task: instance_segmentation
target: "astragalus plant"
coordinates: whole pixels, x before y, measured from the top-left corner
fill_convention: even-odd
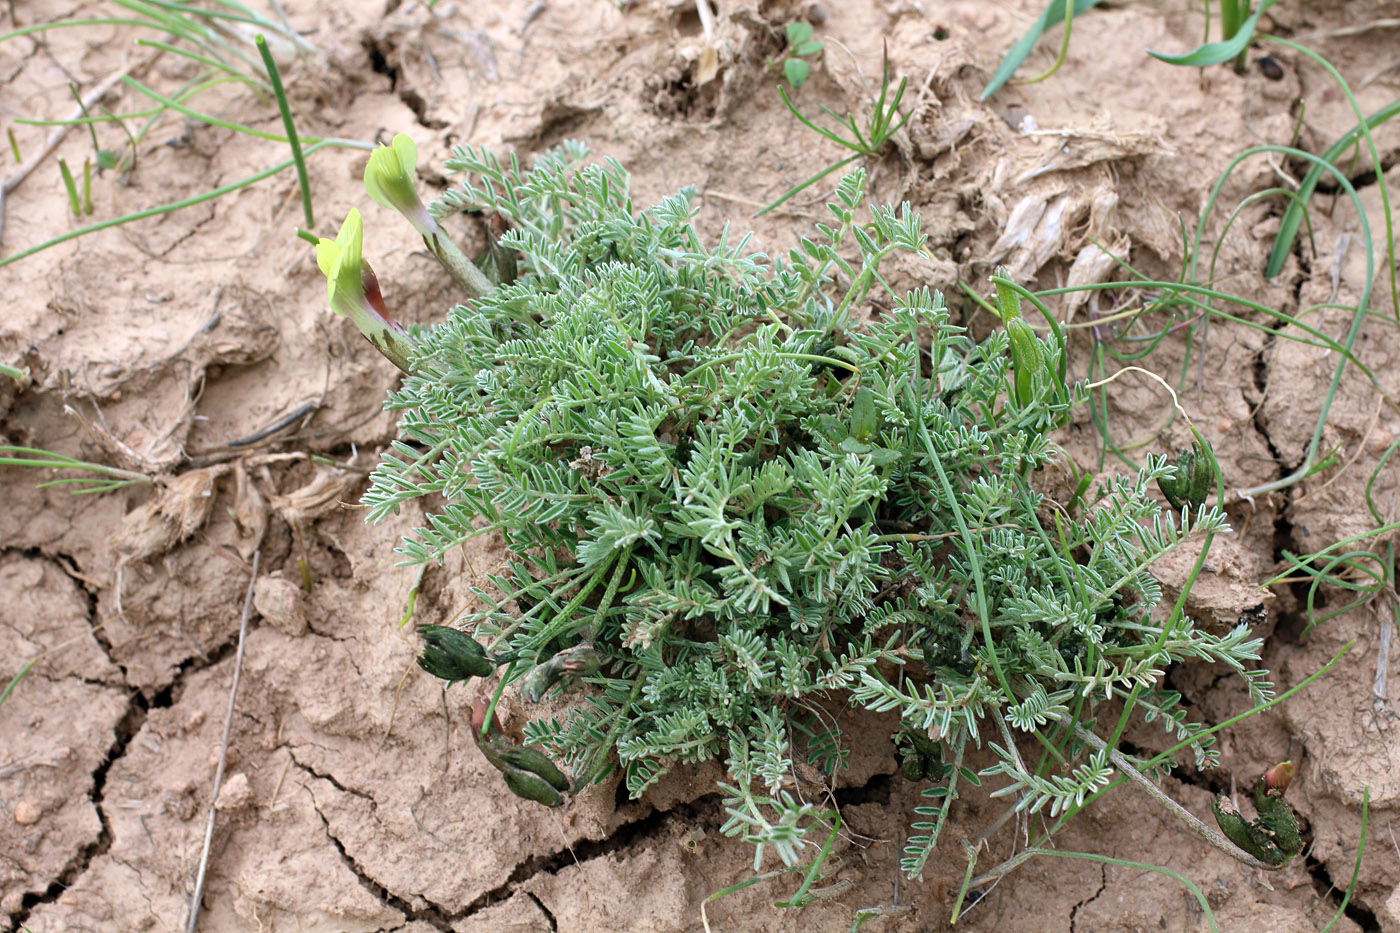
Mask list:
[[[1211,742],[1159,684],[1167,665],[1190,658],[1232,666],[1260,701],[1269,694],[1246,628],[1210,635],[1162,600],[1152,563],[1189,539],[1198,548],[1225,525],[1221,510],[1195,502],[1164,512],[1148,491],[1177,468],[1156,457],[1139,473],[1110,479],[1087,503],[1067,489],[1057,502],[1052,432],[1083,394],[1067,384],[1063,337],[1053,327],[1043,339],[1020,316],[1018,287],[997,277],[997,302],[1005,325],[979,344],[952,322],[941,295],[926,288],[895,294],[879,270],[892,253],[920,253],[926,239],[910,207],[864,209],[864,174],[846,176],[815,234],[771,260],[727,232],[708,245],[692,227],[693,188],[636,211],[620,164],[585,165],[580,145],[542,155],[529,173],[475,148],[457,148],[447,166],[465,180],[430,210],[435,221],[461,208],[486,212],[504,233],[493,249],[519,269],[425,330],[394,328],[408,376],[387,404],[401,414],[401,437],[383,457],[364,500],[374,521],[421,497],[430,516],[400,550],[409,563],[436,561],[475,535],[499,534],[506,567],[475,590],[486,608],[451,622],[474,642],[453,667],[450,638],[432,629],[426,666],[450,680],[479,678],[473,736],[515,792],[552,805],[619,770],[628,794],[640,796],[669,769],[713,758],[724,766],[725,830],[794,865],[815,859],[833,817],[793,776],[843,769],[851,745],[835,726],[841,706],[896,714],[901,772],[927,784],[902,864],[920,875],[963,785],[987,781],[1019,811],[1073,812],[1128,760],[1113,748],[1129,715],[1155,718],[1206,762]],[[569,690],[565,713],[538,714],[508,737],[493,716],[506,689],[530,701]]]

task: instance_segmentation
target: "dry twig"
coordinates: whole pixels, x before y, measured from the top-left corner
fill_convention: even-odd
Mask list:
[[[246,638],[246,634],[251,611],[255,584],[260,560],[260,552],[255,552],[241,620],[233,677],[221,747],[215,774],[205,839],[191,899],[186,933],[196,933],[202,894],[215,824],[217,802],[225,766]]]

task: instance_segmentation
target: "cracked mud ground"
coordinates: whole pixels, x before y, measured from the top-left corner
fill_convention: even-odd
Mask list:
[[[249,559],[260,548],[262,565],[205,892],[202,930],[692,931],[706,896],[751,875],[751,850],[723,836],[712,771],[676,773],[639,803],[599,786],[559,814],[510,797],[465,739],[466,694],[443,693],[413,668],[413,640],[396,627],[414,582],[392,551],[415,514],[367,528],[354,508],[361,476],[308,462],[308,452],[365,467],[394,434],[379,405],[395,373],[325,309],[322,278],[290,229],[299,221],[290,174],[218,201],[73,242],[1,270],[0,361],[29,367],[33,384],[0,386],[2,440],[203,483],[198,529],[153,551],[134,542],[146,490],[74,498],[18,469],[0,470],[0,683],[43,654],[0,710],[0,930],[181,930],[206,824]],[[1284,76],[1170,69],[1145,59],[1143,48],[1187,49],[1199,40],[1199,6],[1155,0],[1086,15],[1057,77],[974,103],[989,72],[1037,11],[1034,2],[818,2],[825,52],[803,94],[840,112],[861,108],[883,46],[909,85],[910,122],[887,160],[870,166],[877,200],[911,200],[931,234],[931,260],[899,268],[893,285],[932,284],[960,308],[958,281],[981,282],[995,259],[1038,288],[1059,285],[1089,238],[1113,244],[1147,273],[1174,278],[1182,258],[1177,215],[1192,222],[1226,162],[1256,140],[1321,150],[1351,125],[1350,110],[1315,65],[1275,52]],[[632,170],[637,204],[695,183],[703,233],[753,226],[760,248],[782,248],[821,215],[813,198],[753,222],[746,215],[841,155],[798,129],[772,89],[783,24],[814,9],[796,2],[720,2],[717,75],[705,81],[701,24],[690,3],[573,0],[319,5],[293,0],[286,12],[321,52],[288,73],[304,133],[363,138],[406,130],[419,142],[425,185],[446,184],[434,166],[458,140],[531,154],[573,137]],[[1217,544],[1190,611],[1222,625],[1256,612],[1280,690],[1299,682],[1355,639],[1328,679],[1249,724],[1223,732],[1220,770],[1178,769],[1165,788],[1192,810],[1286,756],[1301,764],[1293,801],[1307,821],[1308,856],[1265,885],[1181,832],[1129,788],[1107,797],[1060,838],[1063,846],[1171,868],[1197,883],[1225,931],[1317,931],[1336,912],[1357,856],[1362,788],[1370,788],[1369,840],[1354,898],[1333,930],[1400,930],[1400,864],[1390,827],[1400,803],[1394,703],[1372,697],[1381,621],[1368,610],[1345,613],[1306,637],[1296,591],[1258,592],[1283,550],[1307,552],[1369,527],[1361,502],[1369,466],[1329,472],[1278,495],[1230,505],[1235,533]],[[887,721],[848,723],[860,738],[836,798],[847,826],[827,898],[798,913],[770,906],[792,890],[781,878],[708,904],[713,930],[848,931],[857,907],[886,907],[864,930],[944,930],[968,840],[1000,812],[994,800],[967,797],[923,883],[895,871],[917,790],[894,777]],[[1334,361],[1288,336],[1217,322],[1182,399],[1237,488],[1278,479],[1300,464]],[[1171,878],[1137,869],[1052,858],[1028,864],[981,896],[959,928],[1006,931],[1205,930],[1196,902]],[[1357,298],[1365,267],[1354,210],[1328,190],[1311,238],[1276,281],[1260,277],[1278,208],[1263,200],[1246,207],[1218,257],[1217,283],[1280,311]],[[285,158],[279,147],[179,120],[148,137],[129,180],[95,179],[96,219],[186,197]],[[362,154],[325,152],[309,166],[321,232],[358,206],[389,306],[408,320],[433,321],[456,296],[404,225],[365,202]],[[122,66],[133,33],[110,26],[0,42],[0,120],[67,113],[69,79],[86,88]],[[1392,28],[1355,29],[1400,13],[1370,0],[1317,9],[1273,8],[1271,31],[1314,39],[1372,112],[1398,96]],[[1341,385],[1322,445],[1373,463],[1400,428],[1354,369]],[[6,198],[5,253],[71,229],[52,163]],[[483,540],[426,573],[416,606],[419,621],[449,621],[502,556]],[[1219,670],[1185,666],[1167,673],[1199,719],[1216,723],[1249,707],[1241,687]],[[1149,437],[1166,419],[1161,390],[1131,376],[1112,386],[1108,411],[1121,438]],[[1357,352],[1393,394],[1394,333],[1368,321]],[[1249,160],[1225,186],[1230,205],[1300,165]],[[274,129],[276,112],[233,91],[204,100],[224,117]],[[1383,228],[1375,168],[1363,154],[1347,168],[1375,230]],[[77,14],[79,5],[43,1],[7,8],[1,29]],[[1097,465],[1096,437],[1084,412],[1062,441],[1082,467]],[[142,66],[141,81],[170,91],[190,76],[168,55]],[[1147,362],[1161,373],[1181,372],[1186,347],[1169,339]],[[1395,179],[1400,128],[1378,130],[1382,170]],[[1083,320],[1140,295],[1055,309]],[[1126,739],[1144,751],[1166,743],[1157,726],[1137,726]],[[71,132],[57,152],[78,165],[89,143]],[[22,149],[36,152],[46,129],[17,125]],[[1004,859],[1014,841],[1004,833],[978,863]],[[1074,365],[1085,376],[1091,336],[1080,330]],[[1389,469],[1373,494],[1389,503],[1400,485]],[[1175,422],[1157,440],[1164,451],[1189,439]],[[1038,209],[1066,222],[1015,227]],[[117,111],[141,105],[128,91],[105,102]],[[1189,567],[1158,567],[1169,588]]]

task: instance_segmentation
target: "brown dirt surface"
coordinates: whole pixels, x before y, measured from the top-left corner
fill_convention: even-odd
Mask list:
[[[753,876],[752,847],[724,836],[714,771],[676,772],[636,803],[606,782],[556,812],[514,798],[468,740],[470,695],[441,689],[414,665],[416,638],[399,626],[416,579],[393,552],[415,513],[369,527],[356,507],[366,467],[395,435],[381,402],[398,374],[326,306],[323,279],[293,227],[302,222],[294,174],[287,172],[219,199],[77,239],[0,269],[0,362],[29,368],[23,384],[0,377],[0,443],[39,447],[146,475],[156,483],[86,497],[37,482],[59,475],[0,466],[0,688],[39,658],[0,708],[0,932],[183,930],[207,824],[250,562],[257,551],[263,572],[247,642],[204,894],[201,930],[442,932],[848,931],[867,907],[866,931],[944,931],[970,843],[1004,809],[984,792],[963,799],[922,883],[901,877],[897,862],[919,792],[896,775],[888,721],[867,718],[835,798],[846,824],[814,904],[797,912],[773,907],[798,884],[787,874],[709,902],[710,895]],[[940,287],[976,333],[991,326],[959,290],[1002,263],[1035,289],[1125,277],[1092,244],[1109,244],[1146,275],[1173,281],[1213,185],[1244,147],[1275,143],[1320,152],[1356,121],[1324,68],[1286,47],[1255,45],[1247,71],[1171,68],[1145,55],[1199,44],[1202,5],[1181,0],[1105,4],[1076,20],[1067,61],[1054,77],[977,99],[1000,58],[1040,11],[1034,0],[719,0],[711,35],[691,0],[463,0],[320,3],[286,0],[286,15],[317,51],[283,62],[302,134],[373,140],[408,131],[420,146],[420,184],[442,190],[441,161],[456,141],[532,156],[570,137],[629,168],[638,205],[695,184],[701,233],[752,226],[759,248],[781,249],[823,215],[823,184],[755,221],[747,215],[844,154],[793,121],[775,91],[785,23],[805,16],[825,45],[797,99],[805,110],[865,111],[886,48],[911,120],[871,171],[875,200],[912,202],[930,234],[929,257],[903,262],[891,284]],[[1176,768],[1163,789],[1208,821],[1209,799],[1288,757],[1300,763],[1291,801],[1304,818],[1307,855],[1266,881],[1187,834],[1135,788],[1108,794],[1057,838],[1063,852],[1091,852],[1177,871],[1200,887],[1223,931],[1318,931],[1338,912],[1360,845],[1363,788],[1370,794],[1364,862],[1337,931],[1400,931],[1400,724],[1391,698],[1400,670],[1380,632],[1394,624],[1394,594],[1306,630],[1306,586],[1261,587],[1287,551],[1306,554],[1376,526],[1366,504],[1368,478],[1400,430],[1393,397],[1397,361],[1385,251],[1378,247],[1376,289],[1354,353],[1376,377],[1346,369],[1319,444],[1338,464],[1280,492],[1226,496],[1234,533],[1219,541],[1187,607],[1210,626],[1257,618],[1280,692],[1352,645],[1328,676],[1275,709],[1222,732],[1219,769]],[[1215,447],[1231,491],[1267,484],[1301,466],[1339,357],[1293,339],[1302,327],[1246,311],[1263,329],[1215,318],[1203,344],[1172,334],[1141,364],[1182,385],[1181,404]],[[1223,183],[1196,275],[1339,339],[1351,314],[1318,304],[1359,302],[1367,270],[1361,226],[1347,195],[1329,182],[1282,276],[1262,278],[1281,201],[1246,203],[1206,273],[1224,218],[1243,198],[1306,172],[1306,163],[1274,154],[1249,157]],[[1067,857],[1040,857],[985,890],[958,928],[993,931],[1202,931],[1205,917],[1184,886],[1164,873]],[[123,70],[168,95],[196,75],[189,62],[131,44],[139,29],[101,24],[0,41],[0,120],[32,159],[50,130],[13,121],[68,116],[72,96]],[[189,197],[286,159],[285,147],[184,117],[168,117],[140,142],[135,170],[93,177],[94,221]],[[457,296],[410,229],[363,196],[364,152],[331,149],[309,159],[320,232],[358,206],[386,299],[402,320],[434,322]],[[1399,4],[1382,0],[1277,4],[1262,27],[1320,50],[1352,84],[1367,114],[1400,95]],[[1105,390],[1105,416],[1119,444],[1166,453],[1191,440],[1160,384],[1130,373]],[[74,229],[53,155],[5,198],[0,258]],[[415,619],[449,623],[503,557],[492,540],[476,540],[423,574]],[[1166,674],[1199,720],[1217,723],[1250,708],[1239,680],[1189,664]],[[230,84],[197,99],[218,117],[281,133],[275,106]],[[76,16],[117,15],[105,4],[36,0],[0,10],[0,30]],[[1055,313],[1082,325],[1153,296],[1122,289],[1055,299]],[[1379,245],[1386,229],[1374,162],[1364,149],[1345,165]],[[1061,440],[1082,470],[1113,470],[1085,407]],[[1400,120],[1374,133],[1391,192],[1400,191]],[[1369,492],[1384,521],[1395,521],[1400,474],[1388,463]],[[1006,828],[976,854],[982,871],[1025,842],[1022,825]],[[1073,331],[1075,377],[1090,373],[1098,325]],[[120,82],[101,102],[116,113],[143,109],[147,100]],[[92,154],[88,134],[76,129],[55,150],[73,167]],[[1126,738],[1144,751],[1168,744],[1159,726],[1136,725]],[[1190,574],[1190,558],[1156,568],[1171,595]],[[1047,38],[1022,71],[1044,70],[1059,40]],[[483,233],[461,220],[454,234],[479,247]],[[1257,60],[1267,52],[1283,72],[1270,78]],[[1324,590],[1327,607],[1346,605],[1346,591]]]

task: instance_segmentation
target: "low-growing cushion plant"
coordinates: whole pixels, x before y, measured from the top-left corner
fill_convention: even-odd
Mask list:
[[[1152,456],[1138,473],[1110,478],[1088,502],[1071,491],[1060,503],[1042,469],[1062,456],[1050,437],[1084,393],[1066,383],[1065,341],[1053,322],[1043,339],[1021,318],[1022,289],[995,276],[1002,327],[979,344],[953,323],[940,295],[924,287],[896,294],[879,271],[892,253],[920,253],[926,238],[909,206],[865,208],[861,171],[840,182],[826,223],[771,260],[727,232],[708,245],[692,226],[693,188],[636,211],[619,163],[586,164],[579,144],[543,154],[529,172],[472,147],[458,147],[446,166],[465,180],[416,220],[426,237],[446,236],[436,221],[460,209],[489,212],[507,231],[493,247],[498,281],[427,329],[394,324],[360,255],[358,216],[339,245],[323,240],[334,306],[353,316],[408,374],[387,405],[401,414],[401,436],[384,455],[364,499],[373,521],[422,496],[429,519],[399,549],[409,564],[435,561],[475,535],[500,534],[506,566],[474,590],[486,608],[426,632],[425,667],[449,681],[477,679],[473,737],[515,793],[552,805],[620,770],[627,794],[640,796],[670,769],[711,759],[723,765],[724,829],[793,866],[816,858],[836,816],[795,792],[798,761],[832,776],[846,765],[851,744],[835,725],[841,706],[895,714],[900,773],[926,784],[902,866],[919,876],[964,784],[990,782],[1015,811],[1073,814],[1119,771],[1154,770],[1115,748],[1131,715],[1159,721],[1202,765],[1215,759],[1210,736],[1159,683],[1168,664],[1193,658],[1235,669],[1258,703],[1272,696],[1247,627],[1213,635],[1163,601],[1152,563],[1187,540],[1203,548],[1226,525],[1221,509],[1204,505],[1215,467],[1208,448],[1198,448],[1206,473]],[[517,688],[528,705],[555,691],[573,690],[565,713],[533,716],[516,739],[502,733],[493,713],[504,690]],[[369,166],[377,201],[410,205],[411,170],[385,156]],[[1165,479],[1179,510],[1163,510],[1149,488]]]

